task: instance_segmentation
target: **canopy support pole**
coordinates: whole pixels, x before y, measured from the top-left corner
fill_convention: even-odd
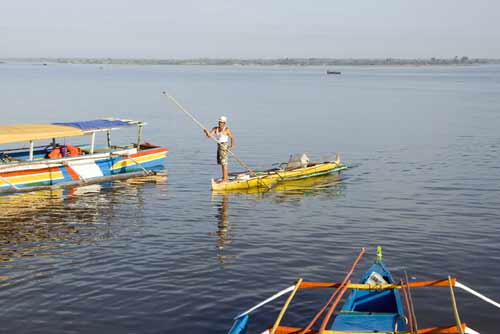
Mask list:
[[[143,124],[138,124],[138,133],[137,144],[137,148],[139,148],[142,141],[143,131]]]
[[[91,137],[90,154],[94,154],[95,142],[96,133],[94,132],[92,132]]]
[[[107,146],[110,150],[111,146],[111,132],[109,129],[107,132]]]
[[[34,143],[32,139],[29,143],[29,160],[32,161],[34,157]]]

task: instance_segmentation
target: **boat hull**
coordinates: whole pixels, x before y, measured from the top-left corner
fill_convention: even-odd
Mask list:
[[[315,164],[316,165],[290,170],[273,170],[259,173],[255,176],[239,180],[238,179],[227,182],[218,182],[212,179],[211,186],[213,191],[235,191],[261,188],[265,190],[270,188],[281,182],[293,181],[316,176],[325,175],[333,172],[340,171],[347,168],[347,167],[338,161]]]
[[[9,164],[0,165],[0,193],[23,192],[51,187],[72,186],[105,182],[116,179],[124,179],[130,177],[135,177],[159,171],[164,169],[164,163],[168,150],[164,148],[155,148],[139,151],[135,148],[102,153],[55,159],[45,159]]]
[[[339,313],[332,324],[331,330],[338,331],[345,331],[356,332],[354,331],[381,332],[404,331],[408,329],[406,322],[400,295],[398,289],[378,290],[367,290],[353,289],[347,299]],[[380,278],[380,277],[387,283],[395,283],[390,273],[381,261],[375,263],[364,275],[359,283],[369,283],[370,278],[373,274]]]

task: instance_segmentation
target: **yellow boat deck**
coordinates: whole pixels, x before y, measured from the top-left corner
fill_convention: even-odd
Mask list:
[[[275,169],[261,172],[257,172],[252,176],[248,173],[239,174],[233,179],[227,182],[222,182],[211,179],[212,191],[222,191],[243,190],[257,188],[269,189],[275,187],[278,183],[307,178],[326,174],[346,169],[347,167],[340,162],[340,160],[310,164],[306,167],[289,170],[285,169]]]

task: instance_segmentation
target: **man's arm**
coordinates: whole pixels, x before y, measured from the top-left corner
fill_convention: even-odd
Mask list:
[[[214,127],[210,132],[206,129],[203,129],[204,132],[207,137],[209,137],[213,136],[214,132],[215,134],[216,127]]]
[[[232,133],[230,129],[227,129],[227,133],[229,137],[231,142],[230,146],[231,150],[234,146],[235,144],[235,141]]]

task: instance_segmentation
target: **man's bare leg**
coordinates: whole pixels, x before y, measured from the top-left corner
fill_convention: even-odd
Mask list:
[[[227,182],[228,180],[228,168],[227,164],[222,164],[224,165],[220,165],[222,166],[223,182]]]

